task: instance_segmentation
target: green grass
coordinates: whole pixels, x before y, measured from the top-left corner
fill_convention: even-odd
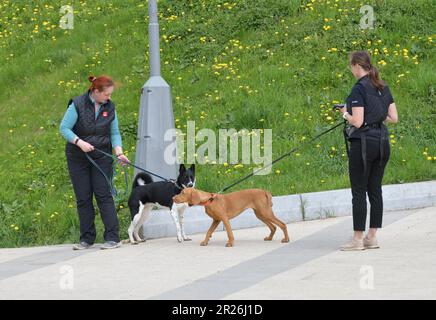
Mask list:
[[[347,68],[348,52],[361,49],[370,50],[383,78],[391,87],[399,112],[400,123],[390,127],[393,153],[384,178],[384,184],[431,180],[436,178],[435,63],[435,9],[431,0],[405,1],[367,1],[374,9],[376,16],[375,30],[359,30],[360,0],[339,1],[241,0],[229,2],[217,1],[163,1],[158,2],[160,14],[162,75],[172,88],[176,125],[184,131],[187,120],[195,120],[197,128],[232,128],[241,129],[272,128],[274,158],[331,126],[340,117],[330,111],[334,100],[342,103],[355,81]],[[0,246],[7,247],[77,242],[79,231],[74,195],[66,166],[63,139],[57,130],[70,97],[83,93],[88,86],[87,75],[109,74],[122,84],[113,95],[118,111],[124,146],[130,159],[134,159],[140,89],[148,77],[147,27],[148,23],[146,2],[133,0],[91,1],[50,1],[26,3],[22,1],[2,1],[0,5],[0,139]],[[272,174],[249,179],[231,190],[255,187],[266,188],[276,195],[310,192],[350,187],[343,138],[339,129],[274,166]],[[251,172],[251,166],[198,165],[198,188],[215,192]],[[75,10],[74,30],[59,29],[60,6],[71,3]],[[129,217],[124,196],[117,205],[122,234],[125,238]],[[97,216],[98,241],[102,241],[102,220]],[[117,185],[123,189],[123,179],[117,178]]]

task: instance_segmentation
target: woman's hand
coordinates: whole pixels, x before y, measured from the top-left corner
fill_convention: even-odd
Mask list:
[[[129,159],[123,154],[122,154],[118,156],[117,157],[117,158],[121,164],[123,166],[124,166],[128,163],[130,163]]]
[[[343,113],[347,112],[347,108],[345,106],[341,108],[339,108],[339,109],[342,114],[345,114]]]
[[[81,148],[82,151],[86,153],[94,150],[94,146],[85,141],[81,140],[80,139],[77,143],[77,146]]]

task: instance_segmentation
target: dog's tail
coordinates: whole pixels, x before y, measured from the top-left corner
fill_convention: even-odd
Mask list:
[[[271,207],[273,206],[272,199],[272,194],[270,192],[266,191],[265,192],[265,193],[267,200],[269,206]]]
[[[134,179],[132,186],[132,190],[133,189],[138,186],[149,184],[149,183],[153,182],[152,177],[148,174],[144,172],[139,172]]]

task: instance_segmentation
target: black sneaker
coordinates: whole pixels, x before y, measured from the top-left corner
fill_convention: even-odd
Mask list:
[[[92,245],[94,244],[89,244],[86,242],[83,241],[78,244],[73,245],[73,250],[81,250],[88,249],[94,246]]]
[[[106,241],[102,246],[101,248],[102,250],[109,249],[119,248],[121,246],[121,242],[110,241]]]

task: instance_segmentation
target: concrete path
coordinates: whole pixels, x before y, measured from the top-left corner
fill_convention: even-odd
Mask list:
[[[198,246],[205,234],[192,235],[192,241],[179,244],[175,237],[149,240],[137,246],[125,245],[115,250],[99,250],[98,246],[92,249],[78,252],[71,249],[71,245],[14,249],[0,249],[0,299],[436,299],[436,213],[436,206],[422,209],[390,212],[384,215],[384,227],[379,234],[381,249],[358,252],[340,252],[337,248],[351,237],[352,217],[342,217],[287,224],[292,239],[289,244],[281,244],[282,232],[278,230],[272,243],[263,241],[269,230],[265,227],[235,230],[235,248],[225,248],[226,232],[216,232],[207,247]]]

